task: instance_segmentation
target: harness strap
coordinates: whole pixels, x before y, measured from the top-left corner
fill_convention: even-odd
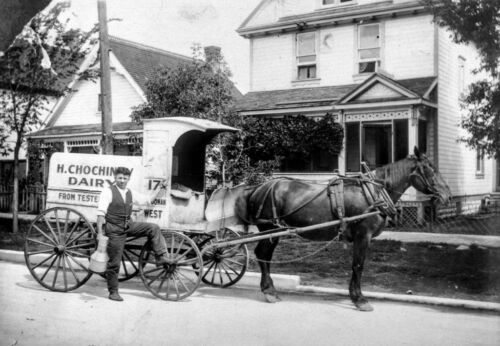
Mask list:
[[[337,216],[340,222],[339,233],[337,234],[336,239],[340,239],[347,228],[347,224],[344,220],[345,215],[344,192],[344,183],[343,179],[337,179],[337,180],[329,184],[327,192],[328,192],[332,214],[333,216]]]

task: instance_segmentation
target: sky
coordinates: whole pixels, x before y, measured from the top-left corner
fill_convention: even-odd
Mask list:
[[[108,31],[110,35],[184,55],[192,56],[192,46],[196,43],[204,46],[213,45],[220,46],[224,57],[233,75],[232,79],[236,86],[243,94],[248,92],[249,82],[249,41],[238,35],[235,31],[261,1],[259,0],[107,0],[107,19],[117,18],[121,20],[108,23]],[[71,0],[70,12],[79,27],[90,28],[97,20],[97,0]]]

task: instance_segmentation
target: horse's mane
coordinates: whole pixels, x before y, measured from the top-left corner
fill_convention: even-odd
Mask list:
[[[409,164],[414,158],[413,156],[408,156],[407,158],[379,167],[375,169],[375,175],[377,178],[386,182],[392,183],[396,181],[401,179],[401,177],[408,174],[408,170]]]

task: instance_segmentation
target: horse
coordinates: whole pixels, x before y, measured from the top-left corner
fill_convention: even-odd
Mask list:
[[[446,204],[451,200],[451,192],[445,181],[426,156],[415,147],[414,154],[396,162],[375,169],[370,180],[363,174],[356,178],[341,177],[340,191],[330,184],[322,184],[290,179],[273,179],[256,186],[245,186],[235,199],[235,213],[245,225],[255,224],[260,232],[280,227],[294,228],[313,225],[379,210],[380,214],[376,213],[357,221],[301,233],[301,237],[311,240],[330,240],[340,236],[353,244],[352,275],[349,285],[349,296],[356,308],[362,311],[373,311],[372,307],[361,291],[361,279],[367,250],[372,239],[380,235],[390,213],[380,201],[383,194],[387,197],[389,204],[397,202],[406,189],[412,186],[422,193],[431,195],[434,202]],[[280,300],[270,275],[270,265],[274,251],[279,241],[278,237],[259,241],[254,251],[261,271],[261,290],[267,302],[274,303]]]

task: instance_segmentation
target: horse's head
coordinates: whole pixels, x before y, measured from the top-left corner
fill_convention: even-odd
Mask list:
[[[415,147],[413,160],[415,161],[415,167],[410,176],[410,182],[413,187],[419,191],[426,194],[432,195],[432,201],[438,201],[443,204],[448,204],[451,200],[451,193],[450,189],[439,172],[435,169],[429,159]]]

